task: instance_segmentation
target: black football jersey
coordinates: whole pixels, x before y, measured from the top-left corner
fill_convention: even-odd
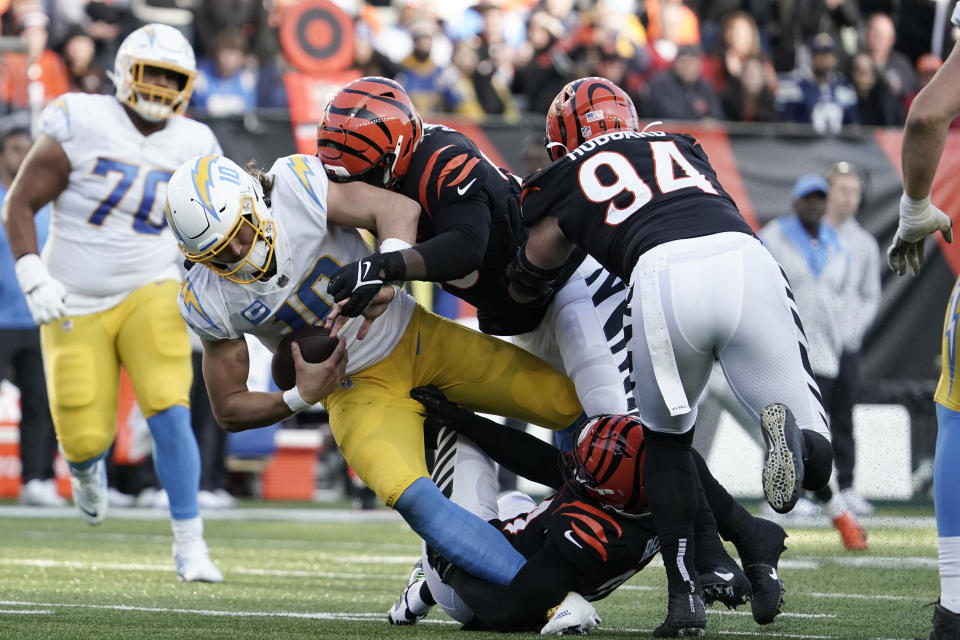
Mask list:
[[[513,260],[526,238],[526,231],[522,223],[519,204],[520,184],[517,178],[494,165],[469,138],[454,129],[437,125],[424,125],[424,136],[413,154],[408,171],[396,190],[419,202],[422,208],[418,230],[418,242],[434,237],[438,229],[454,225],[459,221],[449,219],[454,205],[460,202],[474,200],[483,203],[489,212],[489,237],[480,268],[475,272],[453,281],[440,283],[443,288],[477,308],[481,330],[490,333],[521,333],[497,327],[493,317],[513,318],[523,312],[508,295],[503,279],[507,265]],[[542,309],[540,315],[526,331],[535,327],[542,316]]]
[[[613,132],[589,140],[568,154],[535,173],[523,182],[522,209],[525,224],[530,227],[545,216],[556,216],[564,235],[592,255],[609,271],[629,283],[636,260],[649,249],[669,241],[731,231],[754,235],[731,198],[723,189],[702,148],[689,135],[660,132]]]
[[[604,507],[595,501],[579,497],[565,485],[557,493],[542,501],[534,510],[502,524],[502,532],[516,549],[529,559],[545,545],[554,545],[575,571],[574,589],[590,601],[603,598],[648,564],[660,548],[650,514],[632,518]]]

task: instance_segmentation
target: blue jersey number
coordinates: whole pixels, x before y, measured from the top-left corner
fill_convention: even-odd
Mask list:
[[[139,171],[139,165],[121,162],[107,158],[99,157],[92,173],[98,176],[107,177],[112,173],[120,173],[120,178],[115,187],[94,211],[88,219],[89,223],[98,226],[102,225],[109,214],[114,210],[130,189]],[[133,222],[133,229],[138,233],[152,235],[159,234],[167,223],[165,216],[156,224],[148,218],[154,206],[158,185],[169,181],[173,172],[157,169],[147,172],[144,181],[144,189]]]
[[[332,308],[332,301],[327,301],[323,294],[326,290],[326,282],[341,266],[329,256],[319,258],[312,270],[299,285],[294,295],[287,299],[274,316],[275,320],[285,324],[294,330],[310,325],[322,324]]]

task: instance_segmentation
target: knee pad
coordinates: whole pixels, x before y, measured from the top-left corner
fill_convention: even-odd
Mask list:
[[[820,433],[804,428],[802,432],[804,439],[804,471],[803,488],[812,491],[818,491],[824,488],[829,482],[833,467],[833,449],[831,443]]]

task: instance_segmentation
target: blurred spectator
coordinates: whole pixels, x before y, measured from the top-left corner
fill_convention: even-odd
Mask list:
[[[646,83],[641,61],[638,54],[628,57],[623,56],[615,43],[610,42],[591,51],[591,64],[586,72],[590,75],[594,75],[606,78],[614,82],[628,93],[637,105],[640,99],[639,95]]]
[[[456,76],[456,90],[463,98],[463,102],[458,108],[458,113],[475,118],[481,118],[487,113],[498,113],[509,117],[517,115],[518,111],[512,94],[501,76],[495,75],[488,77],[481,77],[477,71],[478,62],[477,49],[471,39],[458,42],[454,47],[453,63],[458,72]],[[500,111],[487,112],[479,96],[482,88],[487,104]]]
[[[521,157],[522,161],[521,172],[521,177],[525,177],[530,175],[550,163],[550,159],[546,151],[543,136],[529,135],[523,141],[521,145]]]
[[[512,88],[513,92],[523,97],[527,111],[539,114],[545,114],[553,99],[566,83],[575,78],[575,67],[567,49],[568,43],[563,40],[567,34],[560,20],[546,12],[536,11],[531,15],[527,28],[527,41],[516,59],[517,67]]]
[[[856,515],[870,515],[874,508],[854,490],[855,441],[853,435],[853,411],[859,380],[860,350],[864,336],[874,320],[881,300],[881,253],[876,238],[857,222],[855,216],[861,210],[866,189],[862,175],[849,162],[837,162],[825,173],[830,187],[827,199],[825,218],[837,231],[850,259],[847,284],[841,294],[840,305],[845,311],[840,317],[843,345],[830,416],[830,425],[835,456],[836,478],[842,497]]]
[[[893,48],[896,40],[895,24],[887,14],[875,13],[868,20],[864,34],[864,42],[865,48],[888,85],[891,92],[898,100],[902,100],[917,89],[917,80],[912,64],[906,56]]]
[[[68,76],[69,90],[87,93],[113,93],[113,86],[108,80],[104,71],[95,61],[96,45],[93,39],[78,26],[68,36],[62,46],[61,55],[66,66]]]
[[[943,63],[942,59],[935,54],[929,53],[919,57],[916,64],[916,68],[918,83],[917,89],[905,99],[904,104],[905,111],[909,110],[910,105],[922,88],[928,84]],[[950,129],[960,129],[960,116],[950,124]]]
[[[779,119],[774,91],[767,83],[767,62],[759,56],[749,56],[743,60],[741,73],[727,82],[721,98],[725,118],[732,121],[749,122],[774,122]]]
[[[857,94],[860,119],[861,124],[876,126],[899,126],[903,124],[905,119],[905,113],[902,101],[894,95],[884,77],[880,75],[874,60],[868,53],[863,52],[856,55],[852,60],[851,73],[851,79]]]
[[[201,59],[197,65],[198,71],[191,100],[191,107],[213,117],[240,114],[257,108],[257,69],[249,64],[246,48],[246,40],[240,31],[224,31],[216,36],[209,50],[211,57]]]
[[[841,67],[846,68],[851,57],[858,47],[859,36],[863,28],[863,19],[859,9],[858,0],[797,0],[797,10],[796,21],[800,28],[799,43],[810,43],[816,34],[825,33],[829,34],[836,44],[835,52]],[[797,66],[805,66],[805,52],[801,51]]]
[[[503,115],[517,112],[509,91],[513,75],[512,52],[506,41],[504,29],[503,10],[499,5],[489,2],[483,2],[476,7],[483,19],[483,28],[477,39],[476,46],[477,62],[469,77],[477,100],[485,113]]]
[[[720,38],[712,54],[705,58],[703,75],[713,84],[717,91],[722,93],[729,79],[740,77],[747,58],[760,56],[762,52],[758,28],[753,18],[745,12],[738,11],[726,16],[720,28]],[[775,78],[772,65],[770,65],[770,76]]]
[[[723,119],[723,111],[719,97],[711,84],[701,77],[701,62],[699,46],[684,45],[679,48],[671,69],[652,78],[641,94],[641,102],[638,107],[643,117],[662,117],[681,120],[697,120],[705,118]]]
[[[818,133],[838,133],[843,124],[859,123],[857,96],[853,87],[837,69],[838,64],[835,41],[828,33],[819,33],[811,43],[812,61],[812,73],[800,68],[779,81],[776,97],[781,120],[790,122],[810,123]]]
[[[279,10],[272,14],[268,10],[268,5],[280,5],[285,3],[277,2],[268,3],[263,0],[201,0],[191,3],[194,8],[194,48],[198,59],[204,57],[213,57],[213,47],[218,34],[227,31],[240,31],[248,43],[247,47],[259,60],[273,60],[278,50],[277,30],[283,13]]]
[[[36,0],[11,0],[0,18],[3,35],[16,36],[20,39],[23,47],[23,52],[6,51],[0,55],[0,107],[7,111],[28,108],[39,110],[46,102],[67,91],[67,79],[65,67],[59,57],[52,51],[45,48],[48,42],[47,15],[41,3]]]
[[[5,233],[0,228],[0,380],[12,369],[21,400],[20,443],[21,478],[23,483],[19,499],[22,504],[41,506],[59,506],[66,503],[57,493],[54,477],[53,464],[57,449],[56,437],[49,411],[40,342],[39,331],[34,323],[15,275],[14,262]],[[29,132],[25,127],[13,127],[0,134],[0,205],[31,144]],[[49,207],[45,206],[35,217],[37,239],[41,249],[46,239],[49,225]]]
[[[675,3],[666,3],[660,6],[655,2],[651,2],[646,5],[651,22],[647,28],[648,43],[647,48],[650,62],[647,71],[651,76],[670,67],[677,55],[680,47],[684,45],[693,46],[699,46],[699,29],[695,30],[689,23],[688,8],[681,4]],[[658,6],[658,17],[654,21],[650,10]]]
[[[429,20],[420,20],[411,24],[408,29],[413,41],[413,50],[401,63],[401,68],[395,79],[404,86],[418,111],[423,115],[434,113],[455,112],[464,106],[464,99],[457,89],[457,69],[437,65],[431,58],[431,53],[434,37],[437,31],[436,23]]]

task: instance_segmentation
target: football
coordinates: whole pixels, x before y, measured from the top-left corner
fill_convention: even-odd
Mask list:
[[[280,389],[285,391],[294,387],[296,383],[296,376],[291,349],[292,342],[296,340],[305,361],[313,363],[320,363],[330,357],[337,344],[338,338],[330,336],[330,331],[320,326],[308,326],[296,330],[284,336],[278,346],[271,363],[271,371],[274,382]]]

